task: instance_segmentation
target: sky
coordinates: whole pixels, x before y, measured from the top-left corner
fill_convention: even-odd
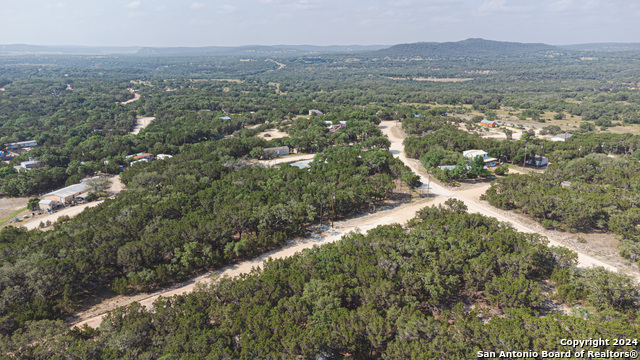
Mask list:
[[[603,42],[640,42],[640,2],[636,0],[344,0],[54,0],[0,0],[0,44],[120,46],[195,46],[290,45],[391,45],[400,43],[457,41],[471,38],[557,45]]]

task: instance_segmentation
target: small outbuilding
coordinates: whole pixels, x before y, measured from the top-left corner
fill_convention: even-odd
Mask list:
[[[482,126],[493,128],[497,126],[497,122],[495,121],[494,121],[483,119],[480,123],[481,127]]]
[[[31,160],[27,161],[21,162],[21,164],[13,167],[19,172],[26,171],[40,167],[41,165],[39,161],[30,159]]]
[[[537,156],[535,156],[535,158],[527,160],[527,164],[530,165],[538,167],[541,167],[548,166],[549,160],[547,157]]]
[[[563,133],[565,134],[559,134],[552,137],[551,140],[552,141],[556,142],[561,141],[563,142],[568,140],[573,135],[569,133]]]
[[[264,151],[265,157],[268,158],[285,155],[289,155],[289,147],[285,146],[280,146],[282,147],[265,148]]]
[[[53,200],[40,200],[38,204],[39,204],[39,208],[44,211],[50,211],[54,209],[57,205],[57,203]]]

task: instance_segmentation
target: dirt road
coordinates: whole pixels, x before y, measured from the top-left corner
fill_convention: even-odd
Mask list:
[[[159,296],[168,297],[193,291],[199,283],[209,283],[218,276],[234,276],[250,272],[253,267],[261,266],[264,261],[269,258],[284,258],[311,247],[337,241],[344,235],[352,231],[360,231],[365,232],[377,226],[395,223],[403,224],[414,217],[416,212],[426,206],[441,204],[449,198],[456,198],[464,201],[470,212],[483,214],[511,224],[518,231],[530,233],[537,233],[528,226],[508,215],[502,214],[488,207],[477,199],[480,193],[484,192],[489,185],[467,191],[456,192],[445,188],[434,182],[430,182],[430,189],[431,197],[417,200],[409,204],[335,223],[335,227],[324,232],[315,234],[309,237],[290,240],[285,247],[262,255],[254,259],[229,266],[217,271],[207,273],[171,287],[151,293],[139,294],[132,296],[119,296],[105,300],[89,309],[76,315],[71,326],[81,326],[85,324],[95,328],[99,326],[104,316],[107,312],[136,301],[146,307],[150,307]],[[405,156],[402,142],[405,137],[393,121],[381,122],[381,128],[384,134],[388,136],[391,143],[390,152],[412,168],[415,173],[420,175],[423,183],[428,182],[417,160],[409,159]],[[601,266],[616,271],[618,269],[587,254],[579,252],[579,267]],[[285,157],[274,160],[280,162],[312,158],[314,154]],[[563,246],[560,242],[549,236],[550,245]]]
[[[434,182],[430,182],[430,192],[442,198],[456,198],[465,202],[470,212],[479,213],[483,215],[494,217],[501,221],[509,223],[517,230],[521,232],[534,233],[538,233],[514,217],[504,213],[499,213],[476,199],[477,193],[481,190],[469,193],[453,191],[443,187]],[[381,130],[389,139],[391,143],[390,151],[412,169],[416,174],[420,175],[422,183],[429,182],[424,173],[418,160],[412,159],[408,159],[404,153],[404,149],[402,143],[405,137],[402,131],[395,125],[395,121],[383,121],[380,125]],[[602,266],[610,270],[618,271],[617,268],[591,256],[571,248],[578,253],[578,262],[580,267]],[[567,247],[555,238],[548,236],[549,240],[549,245]],[[490,185],[486,184],[485,190]],[[635,278],[640,278],[637,274]]]
[[[279,70],[282,69],[286,67],[286,64],[281,63],[277,61],[271,59],[267,59],[264,61],[269,61],[274,62],[277,66],[278,64],[278,68],[275,70]]]
[[[30,230],[34,229],[39,227],[40,223],[45,224],[47,220],[54,224],[61,216],[65,216],[73,217],[85,210],[83,209],[94,207],[102,203],[104,201],[95,201],[71,207],[65,208],[49,215],[41,215],[37,217],[31,219],[27,222],[21,223],[22,226]]]
[[[426,206],[439,203],[444,199],[424,198],[386,210],[367,215],[363,215],[344,221],[335,222],[333,230],[325,225],[325,231],[306,238],[291,239],[284,248],[266,253],[254,259],[229,266],[222,269],[204,274],[174,286],[151,293],[138,294],[133,296],[119,296],[105,300],[88,310],[76,315],[76,319],[71,325],[80,327],[85,324],[94,328],[98,327],[107,312],[136,301],[148,309],[159,296],[168,297],[175,295],[183,294],[193,291],[198,283],[209,283],[218,276],[234,276],[250,272],[252,268],[261,266],[263,262],[269,258],[277,259],[291,256],[296,253],[314,246],[334,242],[351,231],[358,231],[365,232],[377,226],[395,223],[403,224],[414,217],[416,212]]]
[[[122,105],[123,105],[131,103],[140,99],[141,95],[134,90],[130,88],[126,89],[133,94],[134,94],[134,98],[121,102],[119,103]]]

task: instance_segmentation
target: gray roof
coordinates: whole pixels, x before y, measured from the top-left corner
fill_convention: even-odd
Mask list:
[[[454,169],[455,169],[456,165],[444,165],[442,166],[438,166],[439,169],[444,170],[450,170],[450,171]]]
[[[279,147],[265,148],[263,149],[265,152],[270,151],[286,150],[289,151],[289,150],[288,146],[281,146]]]
[[[552,137],[552,139],[558,139],[567,140],[573,135],[569,133],[564,133],[562,134],[558,134]]]
[[[222,116],[224,117],[220,117],[220,119],[225,120],[231,120],[231,118],[227,116]]]
[[[24,145],[34,143],[38,144],[36,140],[28,140],[26,141],[14,142],[5,144],[6,146],[19,145],[17,146]]]
[[[79,193],[88,191],[90,188],[87,184],[83,183],[79,183],[81,184],[75,184],[46,194],[43,196],[47,196],[52,195],[62,197],[66,197]]]

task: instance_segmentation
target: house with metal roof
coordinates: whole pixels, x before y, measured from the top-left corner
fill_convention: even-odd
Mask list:
[[[90,190],[90,186],[85,183],[81,183],[79,184],[75,184],[46,194],[41,198],[44,200],[52,200],[56,204],[64,205],[69,204],[79,199],[84,199],[84,195]]]
[[[16,149],[28,147],[34,147],[38,145],[37,141],[33,140],[27,140],[29,141],[14,142],[5,144],[5,147],[9,149]]]
[[[487,120],[485,119],[480,122],[480,124],[481,126],[490,127],[492,128],[497,126],[497,122],[495,121]]]
[[[482,150],[465,150],[467,151],[463,151],[463,156],[467,157],[468,158],[473,159],[478,156],[482,157],[485,163],[486,168],[487,167],[492,167],[496,166],[497,160],[496,158],[489,157],[487,153],[488,152],[486,152]]]
[[[547,157],[540,156],[536,155],[533,159],[527,159],[527,164],[530,165],[538,167],[548,166],[549,160]]]
[[[269,158],[284,155],[289,155],[289,147],[285,146],[280,146],[282,147],[278,147],[266,148],[264,149],[264,153],[265,157]]]
[[[142,153],[144,154],[139,154],[133,157],[134,160],[139,161],[141,160],[152,161],[154,157],[153,154],[147,153]]]

